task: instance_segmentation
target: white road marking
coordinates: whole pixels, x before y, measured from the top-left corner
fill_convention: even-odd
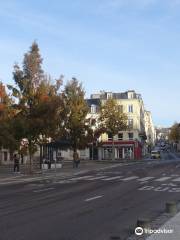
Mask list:
[[[87,176],[77,177],[69,179],[71,181],[82,180],[87,179],[93,177],[92,175],[85,175]]]
[[[180,182],[180,177],[177,178],[172,180],[174,182]]]
[[[153,181],[161,182],[171,179],[173,177],[164,177],[156,179]]]
[[[153,179],[155,177],[143,177],[145,178],[137,179],[137,181],[143,182]]]
[[[176,187],[177,185],[178,184],[168,183],[166,184],[160,184],[163,186],[167,186]]]
[[[44,189],[35,190],[32,192],[38,193],[39,192],[43,192],[51,190],[54,190],[56,188],[48,188]]]
[[[106,181],[115,180],[123,177],[121,176],[114,176],[116,177],[111,177],[103,179],[101,180]]]
[[[171,193],[179,193],[180,192],[180,188],[177,188],[175,187],[171,189],[168,191]]]
[[[144,186],[138,189],[138,190],[142,191],[146,190],[147,191],[153,190],[155,188],[152,186]]]
[[[69,180],[59,180],[61,181],[56,181],[53,183],[58,184],[71,183],[75,183],[75,180],[74,182]]]
[[[156,188],[155,187],[154,191],[160,192],[164,192],[170,189],[168,188],[170,187],[166,187],[160,186]]]
[[[85,199],[86,203],[87,202],[100,198],[101,198],[104,196],[102,195],[98,195],[100,196],[95,196],[91,198]]]
[[[125,178],[120,180],[124,181],[128,181],[139,178],[140,177],[134,176],[130,176],[132,177]]]
[[[84,179],[90,181],[88,180],[92,181],[90,180],[96,180],[106,178],[108,176],[97,176],[99,177],[95,177]]]

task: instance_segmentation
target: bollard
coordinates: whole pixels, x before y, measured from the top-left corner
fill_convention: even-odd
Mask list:
[[[174,215],[177,213],[177,206],[176,202],[167,202],[166,205],[166,213]]]
[[[150,223],[149,219],[138,219],[137,222],[137,227],[140,227],[144,229],[144,228],[149,229],[150,227]]]

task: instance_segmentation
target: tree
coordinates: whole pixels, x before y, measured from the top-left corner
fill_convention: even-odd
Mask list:
[[[44,74],[42,67],[42,59],[39,50],[38,44],[34,41],[29,51],[24,55],[23,65],[21,70],[18,64],[15,64],[13,74],[15,83],[15,87],[10,85],[9,88],[12,92],[12,96],[16,98],[16,115],[14,119],[14,126],[16,130],[15,135],[17,139],[22,139],[26,138],[28,141],[28,149],[30,160],[30,169],[32,164],[32,157],[34,153],[37,149],[37,144],[41,143],[54,135],[57,128],[58,120],[58,110],[60,102],[60,96],[59,89],[62,84],[62,78],[58,79],[55,84],[52,84],[51,78]]]
[[[100,112],[99,121],[100,123],[99,127],[101,132],[103,133],[111,134],[112,136],[112,160],[114,160],[114,137],[119,131],[123,131],[127,129],[127,115],[124,113],[123,113],[114,99],[108,99],[105,103],[101,105]]]
[[[4,85],[0,81],[0,147],[8,148],[9,149],[11,153],[15,150],[16,150],[18,146],[18,142],[15,138],[14,135],[13,118],[15,114],[15,111],[13,107],[13,102],[9,95],[7,93]]]
[[[63,116],[66,116],[64,120],[62,121],[61,122],[61,127],[63,127],[64,131],[63,136],[69,140],[73,149],[74,153],[76,153],[78,149],[82,149],[86,147],[89,142],[89,135],[90,129],[86,121],[86,117],[88,112],[88,107],[86,102],[84,98],[85,94],[85,93],[82,87],[82,84],[78,82],[77,78],[72,78],[72,80],[67,82],[64,89],[62,99],[63,97],[63,107],[64,111],[62,113]]]
[[[171,128],[171,130],[169,136],[170,140],[175,141],[173,142],[178,143],[180,140],[180,124],[179,123],[175,123]]]

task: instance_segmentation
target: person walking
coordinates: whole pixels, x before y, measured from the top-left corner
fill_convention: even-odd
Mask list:
[[[80,162],[78,154],[75,150],[74,152],[73,155],[73,168],[78,168],[78,166]]]
[[[19,159],[17,155],[18,154],[14,154],[13,158],[14,162],[14,172],[16,172],[16,169],[18,173],[19,171]]]

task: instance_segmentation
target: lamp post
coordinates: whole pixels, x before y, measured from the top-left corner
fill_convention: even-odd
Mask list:
[[[92,153],[91,160],[94,160],[94,137],[95,127],[93,126],[92,125],[92,129],[93,133],[92,131],[93,136],[92,147]]]

